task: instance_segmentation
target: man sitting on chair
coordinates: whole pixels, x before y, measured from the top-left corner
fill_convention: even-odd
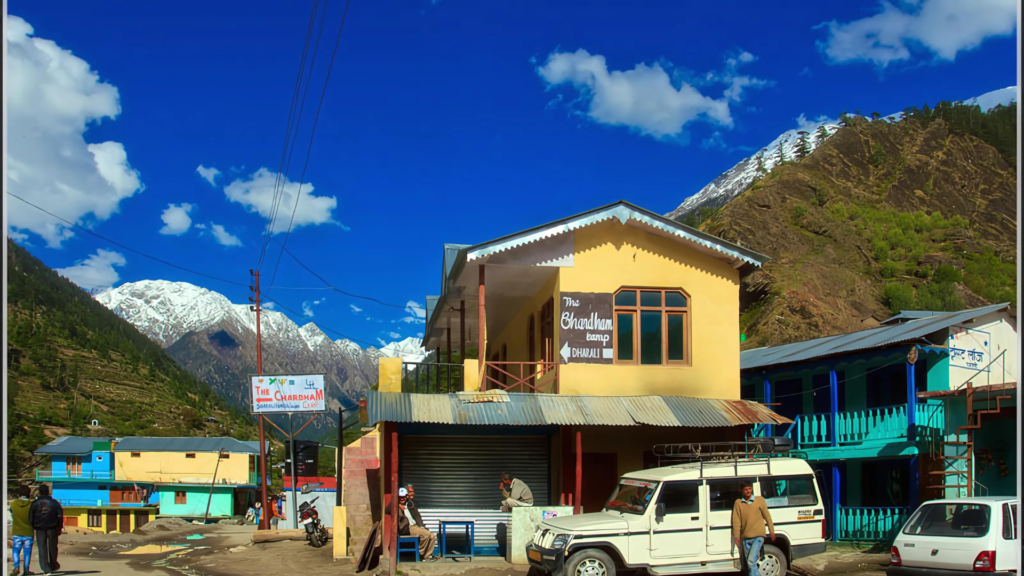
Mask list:
[[[525,482],[513,477],[509,472],[503,472],[500,487],[503,497],[501,508],[501,512],[510,512],[513,507],[526,507],[533,506],[533,499],[532,492]]]
[[[427,561],[433,561],[435,558],[433,554],[437,539],[436,535],[426,529],[422,518],[412,499],[414,494],[411,485],[399,489],[398,496],[399,508],[408,524],[408,535],[419,537],[419,551],[421,558]],[[403,532],[402,528],[405,523],[400,521],[400,532]]]

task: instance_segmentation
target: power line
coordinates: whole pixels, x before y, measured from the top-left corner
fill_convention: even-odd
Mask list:
[[[830,385],[821,386],[805,391],[782,395],[772,395],[770,399],[774,402],[776,399],[796,396],[801,396],[809,393],[813,393],[819,390],[828,389],[831,387],[831,383]],[[900,360],[891,362],[864,372],[863,375],[864,376],[884,369],[906,361]],[[843,380],[837,380],[837,385],[840,383],[845,383],[848,379],[844,376]]]
[[[320,323],[316,323],[317,327],[324,331],[331,332],[339,336],[348,340],[376,347],[380,343],[373,343],[349,336]],[[306,315],[295,311],[287,307],[278,301],[269,297],[264,297],[264,299],[275,304],[275,308],[279,307],[297,317],[301,319],[308,317]],[[274,311],[274,309],[263,308],[266,310]]]
[[[109,243],[131,252],[165,265],[209,279],[238,286],[246,286],[246,284],[210,275],[182,266],[173,263],[140,251],[103,236],[75,223],[65,219],[35,204],[30,202],[15,194],[7,191],[8,195],[21,201],[26,204],[63,222],[69,226],[76,228]]]
[[[328,281],[310,268],[295,256],[292,252],[282,245],[281,248],[283,253],[287,253],[291,258],[303,268],[322,282],[327,286],[327,288],[350,297],[374,302],[384,306],[403,309],[409,308],[409,305],[401,305],[384,302],[375,298],[352,293],[342,290],[334,286]]]
[[[289,142],[292,130],[292,121],[295,116],[296,105],[298,100],[301,81],[305,68],[306,57],[319,2],[319,0],[315,0],[311,10],[309,21],[294,88],[292,101],[290,106],[280,164],[275,180],[270,212],[264,232],[264,237],[257,265],[257,269],[261,268],[272,231],[273,225],[283,192],[282,174],[289,148]],[[295,125],[297,134],[298,121]],[[294,138],[290,139],[294,142]]]
[[[282,244],[282,251],[286,244],[293,226],[298,204],[301,196],[301,187],[304,180],[308,164],[316,130],[324,99],[343,30],[351,0],[346,0],[346,3],[333,50],[331,59],[328,66],[317,110],[312,127],[303,168],[300,178],[289,226]],[[281,252],[279,252],[274,271],[271,277],[271,286],[275,281],[281,258]]]

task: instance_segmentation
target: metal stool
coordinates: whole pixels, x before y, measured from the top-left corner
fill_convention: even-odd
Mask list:
[[[400,560],[402,552],[410,552],[415,554],[416,562],[420,562],[419,543],[419,538],[415,536],[400,536],[398,539],[398,556]]]

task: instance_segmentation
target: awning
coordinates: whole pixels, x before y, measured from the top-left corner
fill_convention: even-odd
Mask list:
[[[517,393],[497,391],[437,394],[387,393],[370,390],[367,396],[369,425],[381,422],[475,425],[508,425],[531,426],[547,425],[596,426],[725,427],[764,424],[787,424],[793,422],[765,406],[751,401],[668,396],[589,396]]]

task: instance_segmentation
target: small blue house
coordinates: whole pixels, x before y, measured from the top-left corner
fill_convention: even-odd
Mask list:
[[[957,312],[904,312],[871,329],[773,347],[746,350],[741,353],[741,397],[772,405],[777,413],[795,421],[787,427],[762,425],[751,430],[753,436],[778,435],[791,437],[800,456],[810,461],[829,496],[828,522],[833,540],[884,540],[923,499],[973,495],[1000,495],[1005,486],[1016,486],[1016,476],[1009,466],[996,467],[1000,460],[1013,462],[1017,451],[1015,431],[1010,428],[1016,408],[1017,341],[1015,320],[1007,303]]]

